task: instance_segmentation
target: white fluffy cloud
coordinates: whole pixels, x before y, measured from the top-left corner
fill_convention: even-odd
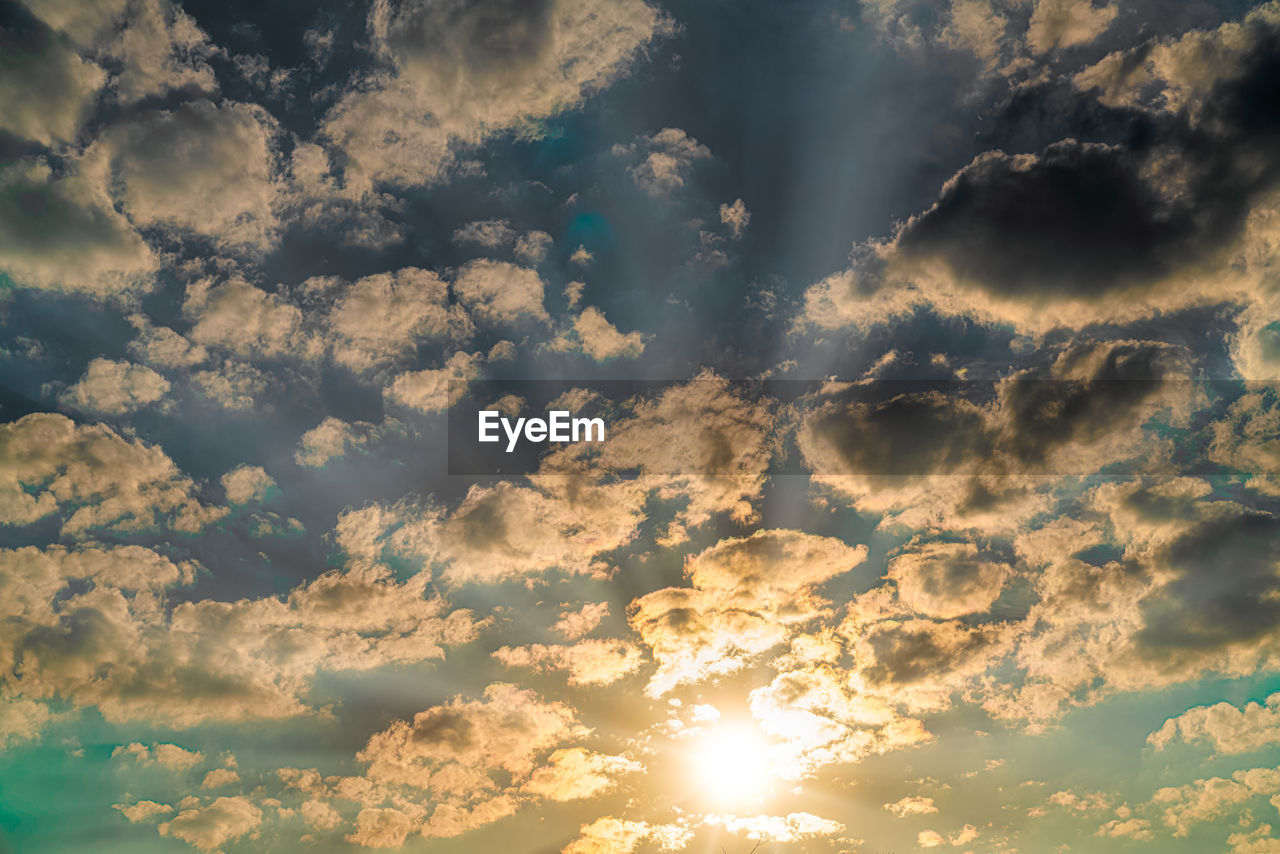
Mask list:
[[[638,51],[654,37],[670,27],[659,11],[638,0],[604,3],[599,0],[562,0],[512,9],[501,4],[410,1],[398,4],[374,3],[369,16],[370,45],[381,66],[341,99],[324,120],[323,134],[349,158],[346,180],[355,193],[375,182],[409,186],[439,181],[454,162],[455,147],[477,144],[494,133],[531,127],[534,122],[576,105],[623,74]]]
[[[87,167],[101,170],[103,180],[132,221],[141,228],[176,229],[208,237],[221,246],[265,249],[275,241],[277,229],[276,209],[282,189],[271,138],[275,131],[274,120],[260,106],[231,102],[195,101],[167,110],[142,114],[109,127],[86,156]]]
[[[123,438],[104,425],[79,426],[61,415],[33,414],[0,427],[0,517],[11,525],[29,524],[59,512],[63,517],[62,532],[75,537],[97,529],[118,531],[148,531],[164,525],[179,531],[192,532],[224,515],[226,511],[203,506],[196,497],[196,487],[158,447]]]
[[[121,361],[97,358],[90,363],[84,376],[59,397],[63,404],[87,413],[105,415],[122,415],[160,401],[170,389],[169,381],[149,368]]]
[[[102,185],[73,166],[61,167],[57,173],[44,159],[20,159],[0,170],[0,270],[19,286],[87,294],[98,297],[107,297],[146,287],[159,264],[155,256],[124,216],[117,212]]]
[[[276,485],[274,479],[260,466],[241,465],[223,475],[221,481],[228,501],[233,504],[244,504],[263,501]]]

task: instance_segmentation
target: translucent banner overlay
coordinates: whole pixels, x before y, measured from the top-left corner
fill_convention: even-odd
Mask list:
[[[870,381],[728,380],[706,375],[690,380],[491,380],[451,383],[447,450],[450,475],[718,476],[755,477],[778,474],[864,477],[1145,475],[1214,474],[1269,475],[1280,473],[1280,384],[1231,380],[1137,379],[1046,379],[1024,375],[997,380],[874,380]]]

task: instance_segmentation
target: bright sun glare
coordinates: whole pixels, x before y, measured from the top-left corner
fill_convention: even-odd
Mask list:
[[[767,754],[769,745],[754,728],[727,724],[712,728],[699,738],[692,755],[693,769],[706,797],[727,806],[758,800],[766,793],[771,782],[771,772]]]

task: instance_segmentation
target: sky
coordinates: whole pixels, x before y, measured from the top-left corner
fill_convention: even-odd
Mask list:
[[[0,8],[0,852],[508,852],[522,854],[1033,852],[1280,853],[1280,2],[1104,0],[373,0],[366,2],[23,0]],[[603,420],[606,440],[487,453],[468,432],[479,409],[532,418],[553,407]]]

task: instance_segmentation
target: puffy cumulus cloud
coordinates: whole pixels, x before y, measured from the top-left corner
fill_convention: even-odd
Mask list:
[[[24,4],[52,28],[66,35],[81,52],[94,56],[113,69],[111,87],[114,98],[125,103],[179,89],[212,93],[218,88],[208,60],[217,52],[193,18],[168,0],[107,0],[88,10],[72,0],[31,0]]]
[[[571,644],[559,645],[534,644],[516,647],[504,646],[494,652],[492,656],[507,667],[528,667],[540,670],[562,670],[568,673],[567,685],[599,685],[610,684],[638,670],[643,660],[639,650],[625,641],[614,639],[583,639]]]
[[[883,699],[859,690],[849,669],[832,664],[811,662],[783,670],[767,685],[753,690],[749,696],[750,710],[762,728],[777,741],[771,749],[771,764],[781,779],[796,780],[811,776],[824,766],[855,762],[867,757],[929,741],[932,737],[918,720],[902,715]]]
[[[480,353],[471,354],[459,351],[452,354],[445,362],[443,367],[402,373],[395,378],[390,387],[384,390],[384,397],[389,401],[411,409],[429,413],[441,411],[453,405],[465,395],[469,382],[479,377],[484,356]]]
[[[536,265],[543,261],[554,241],[551,235],[539,230],[527,231],[517,239],[513,250],[516,258],[525,264]]]
[[[559,615],[557,621],[552,625],[551,630],[567,640],[576,640],[583,637],[595,629],[605,617],[609,616],[610,608],[608,601],[595,603],[589,602],[576,610],[566,610]]]
[[[837,539],[815,536],[792,530],[766,530],[745,538],[727,539],[687,559],[685,569],[691,587],[661,589],[635,599],[628,608],[628,620],[649,648],[658,666],[645,691],[651,696],[660,696],[680,685],[739,670],[755,657],[782,643],[792,629],[825,614],[828,603],[817,594],[816,587],[862,562],[866,556],[866,546],[851,547]]]
[[[206,370],[193,373],[190,378],[192,386],[200,393],[226,409],[243,411],[255,408],[258,399],[268,387],[270,377],[247,363],[226,358],[216,370]]]
[[[223,788],[234,784],[240,781],[240,775],[235,770],[228,768],[218,768],[210,771],[205,775],[201,782],[201,789],[212,789]]]
[[[986,611],[1000,594],[1012,570],[1007,564],[979,560],[977,546],[971,543],[924,543],[912,546],[896,555],[889,564],[888,577],[895,582],[900,601],[909,609],[926,616],[946,619]]]
[[[174,771],[189,769],[204,762],[206,758],[202,752],[189,750],[178,745],[167,743],[160,743],[148,746],[137,741],[114,748],[111,757],[130,757],[139,764],[157,764]]]
[[[458,271],[453,288],[459,300],[477,321],[492,325],[511,325],[527,320],[545,321],[549,319],[543,304],[545,284],[535,270],[500,261],[482,260],[471,261]]]
[[[1280,851],[1280,838],[1273,837],[1271,825],[1263,824],[1251,831],[1242,831],[1230,834],[1227,841],[1232,848],[1232,854],[1273,854]]]
[[[608,568],[600,556],[631,541],[643,517],[646,489],[633,481],[601,484],[558,476],[527,488],[506,480],[491,486],[473,485],[455,509],[376,508],[348,515],[338,524],[361,549],[388,548],[395,554],[410,555],[442,566],[441,577],[452,584],[491,583],[558,570],[567,574],[605,575]]]
[[[498,249],[511,245],[516,239],[516,231],[512,229],[508,220],[502,219],[474,221],[458,228],[452,233],[452,242],[460,244],[473,243],[491,249]]]
[[[207,237],[223,247],[265,249],[274,243],[278,226],[275,210],[282,190],[272,140],[276,130],[274,120],[260,107],[243,103],[195,101],[167,110],[144,113],[110,126],[86,155],[86,168],[100,170],[114,197],[135,225],[143,228],[174,229]]]
[[[1214,752],[1221,754],[1238,754],[1256,751],[1273,744],[1280,743],[1280,693],[1271,695],[1262,702],[1249,702],[1240,707],[1224,702],[1208,706],[1197,706],[1166,720],[1160,728],[1149,735],[1147,742],[1157,750],[1162,750],[1175,741],[1207,743]]]
[[[613,787],[621,775],[643,772],[643,764],[622,756],[595,753],[580,747],[558,749],[550,755],[546,764],[535,770],[523,787],[525,792],[556,801],[566,801],[592,797]]]
[[[497,0],[476,4],[407,1],[374,3],[369,15],[370,46],[380,65],[343,96],[325,118],[321,132],[347,159],[345,181],[352,192],[361,192],[372,183],[412,186],[440,181],[448,173],[458,146],[474,145],[496,133],[513,130],[532,133],[537,121],[580,104],[585,97],[625,74],[634,58],[652,38],[668,31],[671,25],[657,10],[637,0],[606,4],[595,0],[552,0],[519,7]]]
[[[357,816],[355,832],[346,836],[346,840],[363,847],[380,848],[397,848],[402,846],[409,833],[413,830],[413,821],[405,813],[393,808],[371,808],[363,808]]]
[[[134,314],[128,318],[138,333],[137,337],[128,344],[129,352],[140,361],[157,367],[171,369],[192,367],[206,361],[209,357],[207,350],[202,346],[194,344],[171,328],[153,325],[143,314]]]
[[[360,670],[398,663],[420,662],[443,657],[443,647],[469,641],[476,626],[469,611],[452,611],[440,598],[426,598],[424,576],[399,585],[385,568],[372,565],[327,573],[295,589],[284,599],[168,602],[167,590],[194,579],[194,565],[176,564],[147,549],[131,546],[108,549],[24,549],[0,552],[0,590],[4,590],[0,652],[5,662],[5,690],[37,700],[60,700],[82,707],[95,706],[108,721],[161,721],[171,727],[187,727],[211,720],[230,721],[297,716],[312,711],[302,700],[318,670]],[[163,757],[165,748],[144,749],[125,748],[126,755]]]
[[[770,461],[778,449],[779,406],[767,397],[755,401],[736,393],[728,381],[705,371],[690,382],[667,387],[651,397],[638,396],[627,402],[623,411],[614,414],[605,442],[569,444],[543,458],[539,474],[602,474],[632,471],[661,476],[643,479],[660,497],[687,499],[665,538],[669,544],[683,540],[682,526],[706,523],[713,513],[727,513],[737,522],[750,522],[757,517],[752,501],[760,496]]]
[[[580,827],[578,836],[562,849],[562,854],[630,854],[643,842],[652,841],[660,850],[671,851],[683,849],[692,837],[692,831],[684,824],[656,824],[606,816]]]
[[[1162,821],[1178,837],[1186,837],[1195,825],[1237,815],[1249,801],[1264,795],[1272,796],[1280,791],[1280,769],[1254,768],[1235,772],[1228,778],[1216,777],[1196,780],[1183,786],[1162,788],[1155,792],[1149,805],[1162,812]]]
[[[378,274],[360,279],[348,287],[329,294],[334,299],[325,319],[333,361],[356,372],[362,372],[404,360],[419,342],[442,339],[463,340],[471,334],[473,327],[465,312],[458,306],[449,306],[448,286],[434,273],[414,267],[407,267],[394,272]]]
[[[643,766],[627,757],[601,754],[579,747],[560,747],[567,741],[584,737],[591,732],[579,724],[574,709],[562,703],[540,699],[534,692],[503,683],[492,683],[478,701],[460,696],[416,715],[412,721],[398,721],[372,737],[356,758],[369,764],[364,779],[376,788],[369,793],[373,799],[388,797],[391,787],[420,794],[404,795],[397,803],[407,811],[427,792],[433,807],[419,811],[423,837],[452,837],[512,814],[525,804],[538,799],[569,800],[591,797],[613,787],[618,776],[641,771]]]
[[[34,141],[49,147],[74,141],[93,107],[107,76],[98,65],[77,55],[50,31],[33,20],[22,20],[22,11],[16,10],[3,34],[5,53],[6,79],[0,86],[0,127],[20,138]]]
[[[158,447],[123,438],[104,425],[80,426],[60,415],[36,413],[0,426],[0,516],[8,525],[25,525],[58,513],[62,518],[62,533],[67,536],[83,536],[92,531],[139,532],[165,527],[191,533],[226,514],[225,508],[206,507],[197,499],[195,486]]]
[[[899,818],[904,818],[910,815],[919,815],[937,813],[937,809],[932,798],[916,795],[905,797],[896,802],[883,804],[883,808],[891,812]]]
[[[1275,259],[1275,195],[1280,163],[1275,154],[1268,96],[1275,72],[1269,60],[1280,21],[1276,5],[1268,4],[1237,24],[1185,37],[1175,45],[1151,42],[1110,58],[1076,79],[1078,85],[1108,102],[1129,107],[1137,129],[1125,143],[1108,144],[1062,139],[1036,154],[982,153],[945,184],[934,206],[904,223],[892,240],[865,245],[859,263],[809,290],[804,320],[820,326],[862,326],[909,313],[924,303],[943,313],[976,316],[1035,332],[1136,319],[1187,307],[1231,303],[1252,308],[1238,350],[1256,350],[1276,300],[1268,276]],[[1162,84],[1143,68],[1152,55],[1166,74],[1185,83],[1185,89]],[[1166,102],[1147,102],[1137,92],[1163,91]],[[1106,107],[1084,105],[1085,114],[1101,117]]]
[[[263,501],[276,486],[274,479],[260,466],[241,465],[221,476],[221,482],[228,500],[232,504],[246,504]]]
[[[628,170],[637,186],[651,196],[663,197],[684,186],[695,161],[710,157],[711,153],[707,148],[678,128],[665,128],[652,136],[643,138],[628,146],[616,145],[612,151],[617,156],[638,159]]]
[[[1194,115],[1200,114],[1215,86],[1237,74],[1254,52],[1267,47],[1265,43],[1280,20],[1280,4],[1266,1],[1249,11],[1241,21],[1229,21],[1212,30],[1192,29],[1176,37],[1153,39],[1134,47],[1110,53],[1093,65],[1078,72],[1072,80],[1082,90],[1095,92],[1102,103],[1116,107],[1146,107],[1173,112],[1187,108]]]
[[[477,790],[494,790],[499,786],[492,776],[502,771],[524,780],[535,769],[537,757],[565,740],[585,734],[572,708],[560,702],[543,702],[534,692],[504,683],[494,683],[486,688],[482,699],[471,700],[460,697],[417,714],[412,722],[397,721],[385,730],[372,736],[357,758],[369,764],[367,775],[371,780],[407,784],[443,796],[465,797]]]
[[[1016,631],[1008,624],[969,626],[959,621],[889,620],[867,622],[855,611],[840,628],[852,641],[857,667],[857,682],[863,690],[910,709],[922,712],[939,711],[949,707],[953,695],[963,687],[976,681],[993,665],[1012,652]]]
[[[743,200],[740,198],[731,204],[722,204],[719,209],[721,222],[729,228],[730,235],[735,239],[741,238],[750,221],[750,214]]]
[[[1118,10],[1115,5],[1096,7],[1087,0],[1038,0],[1029,22],[1027,42],[1033,52],[1039,54],[1090,43],[1100,36],[1116,17]]]
[[[288,356],[307,358],[319,355],[320,344],[304,330],[302,311],[280,295],[263,291],[238,276],[219,283],[204,279],[195,281],[188,286],[182,311],[194,322],[188,336],[197,344],[226,351],[246,359],[278,358]]]
[[[367,422],[348,423],[329,415],[320,424],[304,433],[300,439],[298,448],[294,453],[294,459],[299,465],[309,467],[321,467],[327,464],[330,460],[344,456],[350,451],[364,447],[369,441],[375,430],[375,426]]]
[[[40,733],[44,726],[53,719],[53,714],[46,704],[20,697],[8,696],[6,691],[0,688],[0,749],[4,749],[24,741],[35,739]]]
[[[883,514],[882,525],[1013,532],[1036,514],[1049,509],[1054,480],[1044,477],[1090,474],[1112,464],[1126,463],[1136,470],[1167,471],[1173,449],[1161,427],[1185,428],[1205,400],[1194,384],[1186,381],[1192,372],[1185,349],[1160,342],[1130,340],[1084,341],[1046,349],[1047,365],[1015,371],[999,381],[900,387],[894,384],[834,384],[801,405],[797,444],[817,483],[866,512]]]
[[[1280,411],[1274,391],[1264,386],[1261,390],[1248,392],[1231,403],[1224,417],[1210,425],[1212,440],[1208,453],[1209,460],[1230,468],[1260,475],[1270,475],[1280,471]]]
[[[1003,51],[1001,42],[1005,41],[1009,22],[1007,17],[997,10],[996,4],[983,0],[953,0],[949,5],[950,16],[937,36],[937,43],[952,50],[969,53],[979,60],[985,71],[994,72]]]
[[[60,402],[64,405],[87,413],[101,415],[122,415],[158,402],[166,395],[170,387],[169,381],[149,368],[123,361],[95,358],[89,365],[83,377],[59,396]]]
[[[125,217],[114,209],[110,197],[93,179],[72,167],[61,167],[56,173],[45,159],[17,159],[0,170],[0,270],[18,286],[84,294],[100,298],[124,294],[148,286],[159,261]]]
[[[206,805],[182,810],[172,819],[158,825],[159,834],[182,840],[204,851],[211,851],[225,844],[249,834],[262,824],[263,812],[249,800],[242,796],[229,797],[220,797]]]
[[[1209,484],[1195,478],[1139,480],[1099,485],[1086,496],[1084,520],[1062,519],[1014,539],[1021,558],[1036,570],[1036,601],[1027,613],[1015,660],[1026,676],[1024,684],[989,691],[985,706],[997,715],[1041,721],[1054,719],[1068,705],[1093,702],[1114,692],[1159,688],[1211,674],[1239,677],[1273,665],[1279,650],[1274,616],[1277,555],[1274,544],[1275,517],[1228,500],[1214,500]],[[1101,545],[1120,549],[1120,557],[1087,559],[1088,550]]]
[[[703,824],[724,827],[728,833],[745,836],[750,839],[758,839],[784,843],[841,834],[846,830],[843,824],[805,812],[795,812],[784,816],[764,815],[741,816],[731,815],[708,815],[703,818]]]
[[[173,811],[173,806],[149,800],[142,800],[129,805],[123,804],[112,804],[113,808],[121,812],[130,823],[139,823],[155,816],[169,813]]]
[[[622,334],[598,309],[590,305],[574,318],[572,329],[560,334],[548,344],[551,350],[561,351],[580,350],[599,363],[619,358],[636,358],[643,353],[647,336],[638,330]]]

